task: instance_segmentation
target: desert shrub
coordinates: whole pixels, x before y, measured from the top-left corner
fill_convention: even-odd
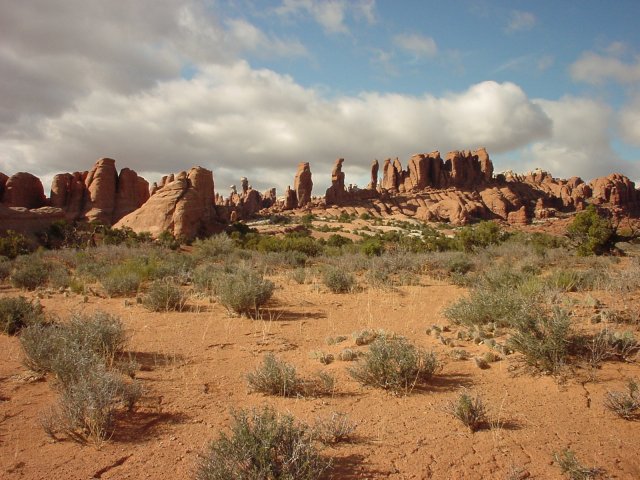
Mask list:
[[[49,266],[34,254],[29,256],[21,256],[14,261],[14,267],[10,276],[10,280],[13,286],[19,288],[29,290],[33,290],[40,286],[45,286],[49,277]]]
[[[8,230],[0,236],[0,256],[10,258],[8,259],[13,259],[20,255],[28,254],[31,250],[31,246],[30,243],[25,236],[12,230]]]
[[[537,309],[532,298],[511,289],[503,289],[495,290],[483,288],[476,290],[472,290],[468,296],[463,297],[446,307],[443,312],[446,318],[454,323],[467,326],[482,325],[493,323],[500,327],[511,326],[519,318],[524,315],[528,316]]]
[[[447,410],[456,418],[460,420],[463,424],[469,428],[471,432],[475,432],[487,423],[487,419],[486,410],[482,399],[478,396],[473,397],[469,392],[464,391],[458,395],[456,400],[449,403]]]
[[[193,244],[193,254],[196,258],[206,260],[216,259],[230,255],[236,247],[235,242],[226,234],[210,236],[209,238],[196,240]]]
[[[392,391],[393,393],[410,392],[416,384],[424,383],[430,379],[438,367],[438,363],[435,354],[419,349],[403,337],[395,335],[381,335],[372,342],[367,353],[355,368],[350,368],[349,372],[352,377],[363,384]]]
[[[355,286],[355,277],[346,270],[330,266],[323,271],[323,283],[334,293],[347,293],[353,290]]]
[[[384,335],[384,331],[380,330],[379,331],[367,329],[363,330],[354,332],[351,334],[355,344],[359,346],[368,345],[372,343],[377,338],[382,335]]]
[[[333,354],[321,351],[314,351],[311,355],[314,359],[318,360],[321,364],[327,365],[333,362],[335,358]]]
[[[157,280],[151,283],[148,288],[146,294],[143,299],[143,305],[148,309],[155,312],[176,310],[181,311],[185,308],[186,296],[181,290],[174,280],[168,278],[161,280]]]
[[[8,258],[4,256],[0,256],[0,282],[4,281],[7,277],[8,278],[11,272],[12,265]]]
[[[554,308],[550,314],[539,313],[535,315],[528,315],[520,318],[515,325],[516,330],[508,341],[508,347],[523,354],[527,363],[543,371],[552,373],[556,372],[565,364],[569,353],[572,337],[570,320],[566,312],[558,308]]]
[[[553,456],[554,460],[560,468],[563,474],[571,480],[592,480],[600,477],[603,473],[602,469],[595,467],[586,467],[579,462],[572,450],[567,449],[561,452],[554,452]]]
[[[477,248],[481,248],[501,243],[506,239],[507,235],[502,231],[497,223],[492,221],[484,221],[472,227],[464,227],[457,232],[455,237],[460,249],[468,252]]]
[[[303,389],[303,381],[298,377],[295,367],[282,360],[277,359],[271,352],[265,355],[261,365],[247,375],[247,379],[249,386],[252,390],[268,394],[282,396],[295,396],[301,393]]]
[[[305,268],[297,268],[291,272],[290,276],[292,280],[301,285],[305,283],[307,275],[306,270]]]
[[[15,335],[22,329],[30,325],[41,323],[43,320],[42,308],[40,304],[36,302],[29,301],[24,297],[20,296],[18,297],[6,297],[0,298],[0,331],[8,335]]]
[[[119,374],[106,370],[102,365],[98,364],[83,372],[75,381],[64,384],[61,393],[57,407],[52,409],[46,419],[46,432],[54,437],[57,432],[62,432],[72,439],[84,443],[88,438],[98,444],[109,437],[114,427],[115,412],[121,404],[131,411],[141,394],[141,390],[139,384],[135,382],[126,383]]]
[[[352,361],[357,359],[358,358],[358,354],[355,350],[347,348],[345,348],[340,351],[338,355],[338,359],[342,361]]]
[[[354,242],[351,239],[342,235],[337,234],[333,234],[329,236],[330,237],[326,240],[326,244],[331,247],[338,247],[338,248],[348,244],[352,244]]]
[[[312,432],[305,425],[296,423],[291,415],[278,415],[270,406],[261,410],[242,410],[233,413],[233,422],[230,435],[223,433],[212,443],[200,462],[196,475],[196,480],[225,480],[229,479],[248,480],[268,479],[279,480],[316,480],[328,468],[330,463],[319,455],[313,443]]]
[[[252,270],[241,268],[232,273],[228,273],[218,278],[219,282],[215,287],[217,297],[220,303],[228,309],[229,311],[239,315],[245,315],[251,317],[257,317],[260,309],[272,296],[275,287],[272,281],[264,279],[262,275]]]
[[[225,274],[229,272],[224,265],[218,264],[205,263],[197,266],[193,272],[193,284],[196,289],[201,292],[215,294],[217,286],[221,284],[221,279]]]
[[[566,292],[571,292],[589,290],[593,288],[594,283],[596,280],[594,271],[582,271],[570,269],[559,269],[552,272],[550,276],[545,279],[548,285],[558,290]]]
[[[627,386],[627,392],[608,391],[606,394],[604,403],[606,407],[615,413],[620,417],[627,420],[632,420],[638,417],[640,412],[640,386],[636,380],[629,380]]]
[[[350,441],[357,427],[357,423],[351,421],[346,413],[336,412],[332,412],[330,416],[325,418],[318,418],[312,428],[313,437],[324,444],[335,444]]]
[[[590,205],[583,211],[578,213],[567,228],[568,236],[577,244],[577,253],[582,256],[593,255],[600,255],[608,252],[611,250],[615,236],[615,231],[610,221],[599,214],[595,206]]]
[[[136,294],[143,280],[142,274],[138,271],[125,264],[117,266],[109,271],[100,281],[103,287],[109,296],[126,296]]]
[[[379,256],[384,252],[384,245],[383,241],[379,238],[374,238],[370,237],[363,240],[360,244],[360,252],[368,257]]]

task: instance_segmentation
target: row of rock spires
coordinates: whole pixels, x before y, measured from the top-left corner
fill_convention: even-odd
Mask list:
[[[129,227],[136,231],[149,231],[155,236],[166,230],[177,236],[192,237],[212,233],[228,222],[249,218],[259,211],[278,212],[302,208],[311,209],[350,207],[376,215],[400,214],[427,221],[444,221],[462,225],[474,219],[500,219],[513,223],[527,223],[533,218],[548,218],[560,211],[578,211],[590,203],[607,206],[615,215],[637,213],[640,196],[633,182],[623,175],[615,174],[593,180],[589,185],[577,177],[566,180],[556,179],[546,172],[538,170],[525,175],[517,175],[510,172],[494,176],[492,163],[485,148],[472,151],[453,151],[442,160],[439,152],[413,155],[404,171],[399,160],[386,159],[382,167],[382,179],[378,179],[379,163],[375,159],[371,165],[371,179],[366,188],[346,187],[343,169],[344,158],[336,160],[331,175],[331,184],[323,198],[312,197],[313,181],[309,162],[300,163],[294,178],[294,189],[288,187],[283,198],[277,199],[275,188],[262,193],[252,188],[246,178],[242,177],[240,192],[233,185],[227,198],[215,192],[212,172],[202,167],[166,176],[158,183],[151,186],[133,170],[124,167],[118,174],[113,159],[99,159],[90,171],[60,174],[53,178],[50,199],[46,198],[40,179],[23,171],[10,177],[0,173],[0,230],[12,229],[31,232],[43,229],[54,220],[95,220],[118,227]]]

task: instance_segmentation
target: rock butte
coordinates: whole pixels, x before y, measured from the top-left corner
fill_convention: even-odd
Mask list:
[[[0,229],[32,233],[46,229],[54,221],[65,219],[71,221],[97,221],[117,227],[128,227],[138,232],[149,231],[155,236],[165,231],[187,238],[208,235],[223,228],[227,223],[250,218],[259,212],[267,214],[302,209],[306,211],[336,213],[340,211],[377,216],[400,215],[425,221],[446,222],[460,226],[479,219],[495,219],[518,225],[553,217],[559,212],[577,212],[590,203],[608,209],[614,217],[637,216],[640,205],[640,194],[630,179],[617,173],[595,179],[588,183],[575,176],[567,180],[553,178],[549,173],[538,169],[523,175],[507,172],[494,175],[493,165],[485,148],[472,151],[452,151],[443,159],[438,151],[411,156],[404,170],[399,159],[386,159],[382,165],[382,179],[378,177],[380,165],[376,159],[371,163],[371,180],[367,187],[346,186],[342,158],[336,160],[331,173],[331,184],[324,197],[312,197],[313,180],[309,163],[300,163],[294,176],[293,189],[288,186],[283,198],[277,198],[275,188],[262,192],[253,189],[247,178],[242,177],[240,192],[233,185],[227,197],[215,192],[212,171],[199,167],[166,176],[151,185],[130,168],[124,168],[118,173],[113,159],[100,158],[90,171],[58,174],[53,179],[49,199],[45,195],[41,181],[30,173],[20,172],[10,176],[0,173]]]

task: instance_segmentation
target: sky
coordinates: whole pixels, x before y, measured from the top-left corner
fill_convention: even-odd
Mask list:
[[[525,172],[540,167],[559,177],[579,176],[586,180],[618,171],[640,181],[640,2],[636,0],[503,0],[350,0],[0,0],[0,172],[28,171],[42,177],[46,187],[55,173],[88,170],[99,157],[115,157],[118,168],[131,167],[152,183],[165,174],[199,165],[213,170],[217,191],[224,194],[244,176],[260,191],[275,185],[279,194],[292,184],[298,162],[311,162],[315,195],[322,195],[330,182],[331,166],[337,157],[345,158],[346,183],[366,185],[372,159],[399,158],[404,166],[414,153],[487,148],[497,171]]]

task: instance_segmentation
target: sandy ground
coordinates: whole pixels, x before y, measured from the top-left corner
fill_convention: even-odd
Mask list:
[[[339,410],[359,424],[353,441],[321,449],[335,463],[330,475],[339,479],[451,479],[562,478],[551,453],[570,447],[585,465],[605,468],[609,478],[640,479],[640,422],[623,421],[603,406],[606,390],[623,390],[627,377],[640,377],[639,363],[608,362],[590,380],[590,371],[578,368],[563,381],[549,376],[532,375],[513,354],[481,371],[472,360],[455,361],[447,355],[453,349],[425,332],[433,324],[446,325],[441,309],[464,293],[463,289],[424,277],[419,286],[385,290],[366,289],[352,294],[335,295],[314,284],[298,285],[285,277],[276,277],[277,291],[262,321],[230,317],[224,308],[205,299],[193,299],[191,311],[176,313],[153,313],[122,299],[106,299],[57,294],[41,299],[46,311],[65,317],[73,312],[103,310],[120,315],[130,335],[129,351],[142,367],[137,374],[146,391],[137,412],[121,417],[115,435],[100,447],[50,439],[38,423],[43,411],[57,400],[52,379],[28,381],[18,339],[0,335],[0,477],[4,479],[91,479],[193,478],[199,457],[210,440],[229,425],[231,409],[269,404],[308,423]],[[436,351],[444,366],[430,384],[403,397],[360,385],[347,374],[349,363],[337,361],[324,367],[311,353],[319,350],[336,355],[344,347],[355,347],[350,333],[368,327],[403,334],[418,345]],[[277,398],[249,392],[245,375],[259,364],[267,351],[294,364],[303,376],[323,369],[338,377],[335,394],[319,398]],[[489,409],[491,425],[473,434],[445,410],[463,387],[481,395]],[[490,350],[486,346],[458,340],[455,345],[475,355]],[[350,339],[340,344],[326,345],[326,337],[346,334]],[[0,295],[16,295],[17,291],[4,287]]]

